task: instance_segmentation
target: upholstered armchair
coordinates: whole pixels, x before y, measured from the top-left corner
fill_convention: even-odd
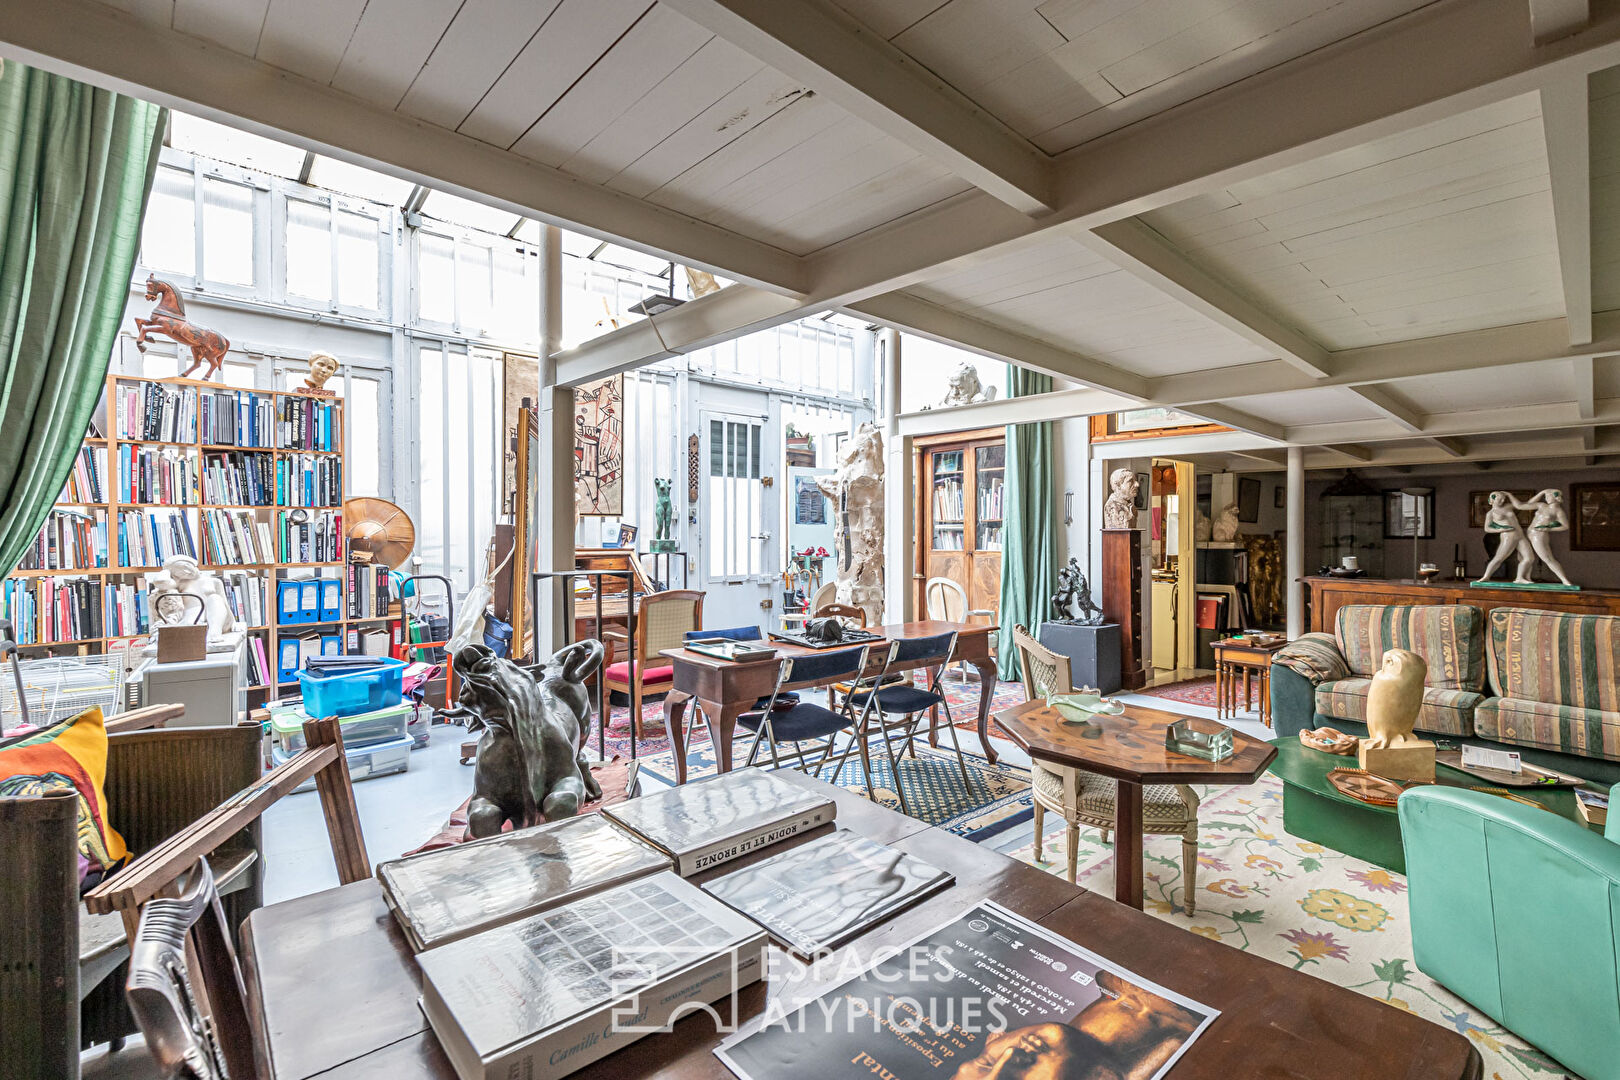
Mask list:
[[[643,596],[635,607],[635,638],[633,643],[622,630],[608,629],[602,636],[607,651],[603,668],[605,685],[608,690],[625,693],[629,699],[633,738],[640,738],[642,698],[648,694],[666,693],[673,688],[673,664],[660,652],[683,647],[688,632],[701,628],[704,593],[698,590],[671,590]]]
[[[1418,787],[1401,795],[1398,811],[1406,857],[1414,957],[1420,970],[1588,1080],[1620,1080],[1620,814],[1611,812],[1605,837],[1570,819],[1486,793],[1446,787]],[[1619,784],[1611,791],[1611,803],[1620,803]]]

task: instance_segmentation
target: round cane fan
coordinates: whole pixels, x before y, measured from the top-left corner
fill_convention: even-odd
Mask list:
[[[415,537],[414,525],[406,512],[391,502],[376,497],[359,497],[346,500],[343,505],[346,538],[353,558],[394,569],[404,564],[414,549]]]

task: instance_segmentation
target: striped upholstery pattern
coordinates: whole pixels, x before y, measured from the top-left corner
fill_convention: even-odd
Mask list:
[[[1425,687],[1423,701],[1414,724],[1415,731],[1433,734],[1465,737],[1477,731],[1476,710],[1485,699],[1483,694],[1472,691]],[[1319,685],[1315,692],[1315,708],[1317,713],[1328,717],[1365,723],[1367,699],[1372,679],[1361,677],[1351,677]]]
[[[1502,742],[1620,762],[1620,712],[1598,710],[1512,698],[1490,698],[1475,711],[1475,727],[1478,735]]]
[[[1283,665],[1309,680],[1313,685],[1345,678],[1351,674],[1333,634],[1324,632],[1307,633],[1286,645],[1273,656],[1272,663]]]
[[[1427,662],[1426,686],[1444,689],[1478,691],[1484,685],[1484,642],[1483,621],[1480,610],[1466,605],[1431,606],[1379,605],[1347,605],[1338,610],[1336,638],[1352,675],[1369,676],[1378,670],[1385,650],[1400,648],[1415,652]]]
[[[1505,698],[1620,714],[1620,617],[1576,614],[1513,608],[1497,608],[1490,613],[1489,628],[1490,683],[1494,692]]]

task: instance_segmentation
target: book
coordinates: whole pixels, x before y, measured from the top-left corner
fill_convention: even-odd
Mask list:
[[[376,870],[385,898],[414,950],[423,951],[670,867],[672,860],[594,813],[506,833],[379,864]]]
[[[715,1055],[742,1080],[920,1080],[947,1077],[1126,1077],[1160,1080],[1218,1016],[1220,1011],[1174,993],[990,901],[983,901],[903,947],[879,950],[868,968],[793,1009],[773,1008],[721,1044]]]
[[[1609,795],[1577,788],[1575,792],[1577,809],[1580,815],[1587,823],[1599,827],[1606,826],[1609,803]]]
[[[460,1080],[556,1080],[664,1027],[676,1014],[729,998],[765,975],[766,936],[757,926],[675,875],[664,871],[419,954],[421,1007]]]
[[[955,882],[952,874],[897,849],[876,842],[845,828],[792,848],[703,884],[703,889],[765,927],[774,938],[806,959],[835,948]]]
[[[675,859],[677,873],[688,876],[736,858],[748,852],[835,820],[836,806],[830,799],[807,791],[763,769],[741,768],[709,779],[653,793],[605,808],[602,812]]]

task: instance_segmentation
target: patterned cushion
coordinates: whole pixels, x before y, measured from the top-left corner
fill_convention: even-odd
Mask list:
[[[1190,806],[1178,787],[1171,785],[1145,785],[1143,793],[1144,828],[1148,831],[1180,831],[1196,820],[1197,800],[1193,799]],[[1089,818],[1113,820],[1118,783],[1112,779],[1081,770],[1074,770],[1079,780],[1078,813]],[[1036,762],[1032,769],[1032,784],[1051,802],[1062,802],[1065,773],[1046,769]]]
[[[1620,617],[1572,614],[1529,609],[1499,608],[1489,613],[1489,680],[1495,693],[1505,698],[1609,712],[1620,712]]]
[[[1286,645],[1273,656],[1272,663],[1283,665],[1311,681],[1313,685],[1345,678],[1350,672],[1332,634],[1318,632],[1306,634]]]
[[[1352,675],[1369,676],[1379,669],[1384,652],[1393,648],[1407,649],[1421,655],[1428,665],[1426,686],[1477,692],[1484,684],[1484,625],[1480,610],[1466,605],[1435,606],[1347,605],[1338,610],[1336,639]]]
[[[1475,709],[1485,700],[1484,695],[1469,691],[1425,687],[1421,708],[1414,725],[1416,731],[1442,735],[1465,736],[1475,733]],[[1367,697],[1371,683],[1370,678],[1349,678],[1319,685],[1315,693],[1316,713],[1333,718],[1365,722]]]
[[[129,857],[124,840],[107,821],[104,788],[108,747],[102,711],[96,706],[69,719],[25,737],[0,750],[0,797],[23,797],[73,789],[79,798],[78,829],[80,888],[89,889]]]
[[[1510,698],[1493,698],[1480,705],[1475,714],[1475,730],[1478,735],[1502,742],[1620,762],[1620,712],[1597,710]]]

